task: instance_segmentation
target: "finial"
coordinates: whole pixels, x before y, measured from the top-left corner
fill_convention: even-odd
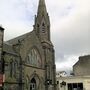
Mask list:
[[[0,30],[4,31],[3,30],[5,29],[1,26],[3,25],[0,25]]]
[[[46,7],[45,0],[39,0],[38,11],[37,15],[38,14],[47,13]]]

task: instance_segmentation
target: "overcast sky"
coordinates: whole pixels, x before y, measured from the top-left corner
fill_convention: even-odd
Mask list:
[[[47,10],[49,13],[51,24],[51,35],[52,41],[55,47],[56,55],[56,62],[57,70],[66,70],[71,69],[71,68],[75,63],[78,59],[78,55],[79,56],[90,54],[90,16],[90,0],[46,0]],[[30,31],[32,31],[34,22],[34,16],[36,13],[38,4],[38,0],[0,0],[0,23],[5,29],[5,40],[8,40],[17,36],[21,35]]]

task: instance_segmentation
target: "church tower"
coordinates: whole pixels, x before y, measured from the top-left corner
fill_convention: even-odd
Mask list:
[[[50,22],[48,14],[46,8],[45,1],[43,0],[39,0],[38,11],[37,12],[37,16],[35,16],[35,23],[34,28],[36,33],[41,41],[41,42],[50,41]]]
[[[45,68],[46,72],[45,73],[46,85],[45,89],[46,88],[45,90],[50,90],[48,89],[52,90],[56,90],[56,77],[55,79],[56,75],[56,71],[55,60],[55,55],[53,45],[50,39],[50,21],[48,13],[46,8],[45,1],[46,0],[39,0],[39,4],[37,14],[35,17],[35,22],[34,29],[36,33],[36,34],[40,40],[41,41],[44,52],[45,60]],[[51,89],[50,86],[54,87]]]

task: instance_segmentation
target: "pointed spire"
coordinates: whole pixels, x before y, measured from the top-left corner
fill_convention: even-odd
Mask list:
[[[50,22],[49,15],[48,15],[45,3],[45,0],[39,0],[39,2],[37,14],[35,17],[35,20],[34,29],[37,35],[41,41],[45,41],[46,39],[46,41],[50,41]]]
[[[47,14],[46,6],[45,1],[46,0],[39,0],[39,3],[37,15],[46,14]]]

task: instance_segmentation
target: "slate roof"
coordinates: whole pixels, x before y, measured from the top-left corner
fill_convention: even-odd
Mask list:
[[[11,54],[15,55],[19,55],[14,51],[13,46],[14,45],[18,43],[18,39],[20,41],[24,40],[27,36],[32,34],[33,31],[25,34],[12,39],[4,42],[3,47],[3,51],[4,51]]]
[[[88,62],[89,64],[90,62],[90,55],[86,55],[84,56],[80,56],[79,59],[73,66],[74,67],[79,64],[84,64]]]
[[[35,33],[34,30],[25,34],[12,39],[5,42],[4,41],[4,46],[3,47],[5,52],[13,54],[18,54],[14,51],[13,46],[13,45],[18,44],[18,41],[22,41],[29,36],[31,36]],[[46,42],[51,45],[52,45],[52,43],[47,41]]]
[[[9,54],[18,55],[14,50],[12,46],[13,45],[7,44],[9,43],[4,42],[3,47],[3,51]]]
[[[19,39],[19,41],[20,41],[24,40],[27,36],[32,34],[33,30],[32,32],[27,33],[23,35],[17,37],[7,41],[6,42],[12,45],[17,44]]]

